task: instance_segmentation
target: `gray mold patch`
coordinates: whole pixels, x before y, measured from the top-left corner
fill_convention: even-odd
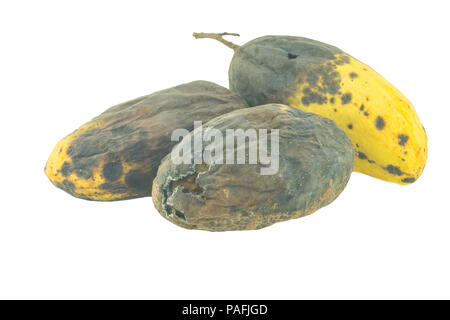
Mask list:
[[[307,106],[312,103],[322,104],[327,103],[326,94],[337,95],[341,87],[341,76],[336,70],[336,66],[350,62],[348,57],[338,55],[343,52],[335,47],[320,42],[305,38],[284,36],[266,36],[251,41],[239,48],[234,56],[229,69],[230,89],[240,95],[252,106],[260,105],[268,103],[286,103],[286,99],[294,95],[300,83],[309,91],[304,93],[303,105]]]

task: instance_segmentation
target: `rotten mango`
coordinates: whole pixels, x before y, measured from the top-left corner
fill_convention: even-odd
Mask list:
[[[104,201],[119,200],[150,196],[153,181],[161,160],[177,142],[170,139],[173,130],[182,128],[191,131],[194,126],[194,121],[207,121],[221,114],[249,106],[244,100],[224,87],[205,81],[195,81],[138,98],[112,107],[90,121],[57,143],[46,164],[45,173],[54,185],[72,195],[83,199]]]
[[[234,55],[229,68],[230,89],[240,95],[252,106],[270,103],[283,103],[307,112],[312,112],[333,120],[344,130],[351,140],[355,150],[355,170],[380,179],[401,184],[408,184],[417,180],[425,167],[427,156],[427,136],[413,105],[400,91],[370,67],[334,46],[307,38],[291,36],[264,36],[239,46],[223,39],[222,34],[201,34],[193,34],[197,38],[213,38],[222,42],[234,50]]]
[[[280,104],[269,104],[235,111],[217,117],[193,131],[174,147],[173,151],[162,160],[153,184],[152,199],[156,208],[163,217],[175,224],[184,228],[214,231],[249,230],[258,229],[280,222],[305,216],[332,202],[345,188],[353,169],[353,148],[351,142],[346,135],[332,120]],[[189,150],[193,140],[202,135],[215,138],[208,138],[198,151],[192,152],[191,159],[203,154],[203,161],[180,162],[177,156],[181,150]],[[270,159],[276,161],[276,165],[265,159],[266,151],[270,154]],[[235,139],[238,130],[242,133]]]

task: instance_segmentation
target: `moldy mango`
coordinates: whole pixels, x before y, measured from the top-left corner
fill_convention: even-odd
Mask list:
[[[82,126],[59,142],[54,148],[46,164],[45,173],[54,185],[74,196],[85,199],[105,201],[129,199],[151,195],[152,183],[161,160],[178,141],[171,141],[172,130],[182,128],[192,131],[195,121],[208,121],[218,115],[249,106],[244,100],[224,87],[205,81],[194,81],[132,100],[112,107]]]
[[[239,46],[223,39],[222,35],[236,35],[234,34],[216,34],[194,33],[195,38],[213,38],[222,42],[235,51],[229,70],[230,89],[244,98],[250,106],[254,106],[269,103],[283,103],[307,112],[312,112],[334,120],[352,141],[355,151],[355,170],[380,179],[401,184],[413,183],[421,174],[425,166],[427,155],[427,136],[412,103],[390,83],[368,66],[334,46],[306,38],[290,36],[264,36]]]

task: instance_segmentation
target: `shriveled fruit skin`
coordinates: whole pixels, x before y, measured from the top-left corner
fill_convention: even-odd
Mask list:
[[[237,49],[230,66],[229,73],[230,89],[245,98],[250,106],[268,103],[284,103],[307,112],[312,112],[334,120],[352,141],[355,149],[355,170],[380,179],[401,184],[413,183],[421,174],[425,166],[427,155],[427,135],[410,101],[390,83],[368,66],[333,46],[306,38],[287,36],[265,36],[251,41]]]
[[[212,163],[190,164],[176,164],[168,154],[162,161],[153,184],[152,198],[156,208],[162,216],[175,224],[185,228],[218,231],[259,229],[278,222],[300,217],[310,214],[333,201],[342,191],[346,185],[353,169],[353,148],[351,142],[345,134],[333,121],[311,113],[306,113],[288,106],[277,104],[270,104],[239,110],[217,117],[202,126],[205,134],[213,129],[218,129],[226,140],[226,129],[268,129],[269,151],[273,150],[270,143],[272,134],[271,129],[279,129],[279,170],[273,175],[261,175],[260,169],[267,166],[260,163],[252,164],[228,164],[224,160],[222,165],[217,161]],[[236,152],[238,148],[245,148],[246,155],[258,142],[259,137],[251,139],[245,145],[237,143],[230,149]],[[191,140],[202,128],[197,128],[182,140],[176,147],[182,148],[184,144],[189,144]],[[212,150],[215,143],[221,144],[215,141],[203,144],[202,153],[206,149]],[[227,147],[223,146],[223,155]]]
[[[53,184],[72,195],[83,199],[104,201],[119,200],[150,196],[152,183],[161,160],[178,141],[171,141],[172,130],[182,128],[192,131],[195,121],[207,121],[221,114],[249,106],[244,100],[224,87],[205,81],[194,81],[148,95],[111,107],[60,141],[55,147],[46,164],[45,173]]]

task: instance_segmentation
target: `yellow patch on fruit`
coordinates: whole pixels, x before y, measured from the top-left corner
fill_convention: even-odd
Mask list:
[[[427,137],[424,129],[410,101],[391,84],[371,68],[347,54],[337,54],[336,61],[346,62],[333,64],[334,74],[339,80],[340,87],[338,92],[334,93],[320,91],[321,85],[326,86],[327,79],[318,72],[317,77],[317,87],[312,87],[308,81],[300,81],[294,96],[287,99],[288,104],[303,111],[315,113],[333,120],[344,130],[353,143],[355,154],[354,170],[384,180],[401,184],[413,183],[421,174],[425,166],[427,155]]]
[[[105,127],[101,122],[94,120],[84,125],[57,143],[52,152],[45,166],[45,173],[51,182],[56,186],[77,197],[92,200],[110,201],[128,198],[134,196],[128,192],[121,192],[117,190],[111,191],[105,190],[104,186],[111,182],[104,176],[104,170],[105,166],[108,162],[107,156],[99,156],[98,164],[90,169],[89,177],[84,177],[77,174],[77,169],[73,168],[66,173],[64,166],[72,166],[74,162],[68,152],[69,149],[79,137],[91,130]],[[143,170],[144,164],[129,164],[120,158],[120,164],[122,168],[122,174],[114,180],[114,185],[121,185],[125,186],[125,178],[128,173],[133,170]]]

